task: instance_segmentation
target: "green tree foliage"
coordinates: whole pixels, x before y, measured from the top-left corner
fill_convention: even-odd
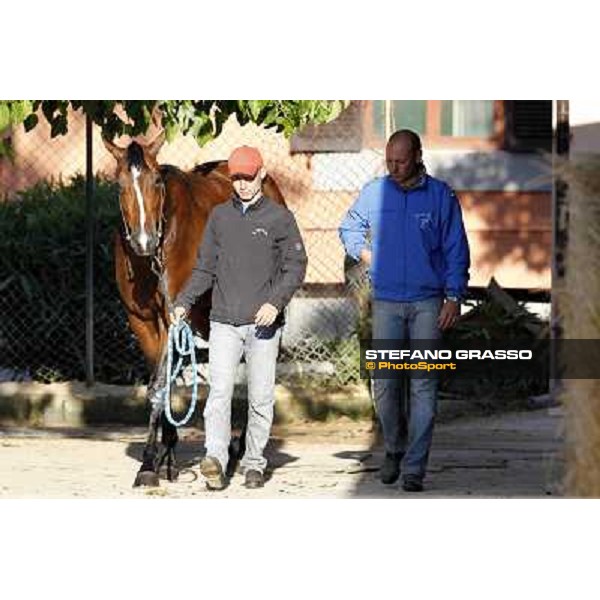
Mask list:
[[[24,122],[31,114],[33,110],[33,101],[21,100],[19,101],[0,101],[0,156],[11,156],[11,150],[10,146],[6,141],[3,134],[12,126],[16,126]]]
[[[26,131],[33,130],[42,117],[50,124],[52,137],[67,134],[69,124],[69,109],[89,115],[94,123],[101,128],[104,136],[110,139],[123,134],[132,136],[144,134],[155,118],[159,118],[170,142],[178,133],[193,135],[200,147],[219,135],[227,119],[234,113],[241,125],[251,122],[282,132],[288,137],[308,123],[323,123],[335,119],[348,102],[340,100],[135,100],[102,100],[92,101],[70,100],[35,100],[31,101],[0,101],[0,135],[9,127],[23,124]],[[0,153],[6,153],[8,146],[0,140]]]

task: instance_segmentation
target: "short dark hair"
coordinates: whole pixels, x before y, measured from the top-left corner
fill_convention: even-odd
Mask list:
[[[388,140],[387,144],[391,144],[401,139],[405,139],[406,138],[410,140],[412,149],[415,151],[422,151],[422,145],[420,137],[417,133],[412,130],[408,129],[400,129],[393,133]]]

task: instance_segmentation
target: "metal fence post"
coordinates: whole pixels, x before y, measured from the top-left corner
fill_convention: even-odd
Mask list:
[[[92,145],[92,121],[90,116],[86,114],[86,385],[90,388],[94,383],[94,333],[93,322],[94,312],[93,259],[95,218],[94,195],[94,183]]]

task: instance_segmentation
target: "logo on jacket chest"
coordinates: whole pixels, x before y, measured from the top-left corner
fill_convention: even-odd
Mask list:
[[[264,238],[264,239],[268,238],[268,232],[265,228],[261,227],[257,227],[252,230],[251,235],[256,238]]]
[[[420,229],[422,230],[431,229],[433,221],[433,216],[431,212],[420,212],[418,213],[414,213],[414,216],[417,222]]]

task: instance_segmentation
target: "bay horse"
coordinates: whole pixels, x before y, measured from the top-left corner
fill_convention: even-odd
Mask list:
[[[194,266],[208,216],[214,206],[231,198],[234,192],[225,161],[217,161],[201,164],[186,172],[170,165],[158,165],[157,156],[165,140],[164,130],[151,142],[145,145],[134,140],[124,149],[103,138],[104,145],[117,161],[116,175],[120,188],[119,202],[122,218],[121,226],[114,238],[115,274],[119,292],[127,314],[130,327],[137,339],[152,374],[147,389],[147,399],[151,405],[148,433],[139,470],[135,477],[134,486],[159,486],[159,474],[173,481],[178,474],[175,458],[175,449],[178,439],[177,429],[165,417],[161,391],[165,384],[169,317],[174,300],[186,283]],[[211,290],[201,297],[191,309],[190,318],[192,329],[208,341]],[[282,194],[272,177],[266,176],[263,186],[264,194],[280,204],[285,204]],[[161,429],[160,450],[158,439],[159,425]]]

